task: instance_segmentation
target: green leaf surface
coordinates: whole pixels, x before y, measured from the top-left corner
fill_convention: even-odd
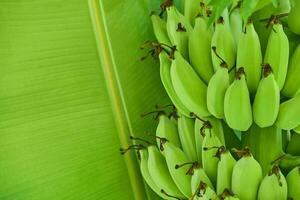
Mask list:
[[[0,7],[0,109],[0,200],[74,200],[119,199],[130,200],[134,199],[127,168],[119,152],[120,144],[110,99],[105,84],[103,73],[100,64],[87,1],[77,0],[0,0]],[[158,71],[156,62],[148,61],[146,66],[142,63],[133,61],[140,52],[125,51],[126,45],[133,49],[141,40],[136,40],[149,34],[150,28],[141,24],[137,27],[127,21],[133,17],[146,22],[146,15],[141,17],[138,10],[130,12],[129,8],[133,10],[147,7],[145,3],[133,1],[117,1],[105,0],[105,4],[109,7],[109,23],[114,29],[123,28],[111,36],[120,40],[114,40],[115,52],[115,63],[120,69],[120,76],[126,85],[126,90],[122,98],[130,97],[125,103],[130,106],[126,114],[131,117],[131,126],[134,131],[141,135],[143,126],[151,128],[146,122],[140,124],[141,120],[138,116],[139,112],[150,109],[161,97],[148,91],[158,85],[158,75],[148,73]],[[122,22],[116,18],[122,10]],[[126,31],[133,28],[135,32]],[[125,44],[119,43],[123,39]],[[144,14],[149,11],[143,10]]]

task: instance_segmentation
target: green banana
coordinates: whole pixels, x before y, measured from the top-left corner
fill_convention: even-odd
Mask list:
[[[214,186],[215,184],[216,186],[217,178],[218,159],[215,155],[217,154],[218,147],[222,146],[222,144],[218,137],[212,132],[210,128],[206,128],[205,130],[205,134],[202,145],[203,145],[202,150],[202,163],[204,170],[210,179]]]
[[[230,26],[235,42],[236,47],[238,46],[240,37],[242,33],[243,26],[243,22],[241,17],[239,8],[237,7],[238,8],[234,8],[230,14],[230,18],[229,16],[230,22]]]
[[[288,66],[289,54],[289,42],[287,37],[283,30],[282,24],[276,23],[272,26],[272,30],[268,40],[268,42],[264,59],[264,63],[267,63],[272,66],[272,68],[275,79],[277,81],[280,91],[283,87],[285,82]]]
[[[210,200],[217,199],[217,196],[214,190],[207,185],[206,183],[202,182],[201,181],[199,185],[198,183],[198,187],[196,191],[190,199],[193,200]]]
[[[300,106],[299,108],[300,102],[300,95],[298,95],[280,104],[279,113],[276,121],[276,125],[280,128],[284,130],[290,130],[295,128],[300,125]]]
[[[263,77],[258,86],[257,91],[255,95],[253,106],[253,117],[254,121],[258,126],[262,128],[266,127],[271,126],[275,123],[279,110],[280,100],[280,91],[277,83],[272,72],[271,66],[267,65],[266,64],[263,68]]]
[[[160,189],[165,191],[169,194],[173,196],[175,196],[179,198],[183,198],[185,197],[180,191],[174,182],[170,174],[168,169],[167,164],[164,158],[155,146],[149,146],[148,149],[148,165],[149,173],[155,183]]]
[[[172,44],[176,46],[178,51],[183,55],[185,59],[188,59],[188,43],[189,33],[191,32],[192,28],[190,24],[184,16],[173,6],[167,8],[167,32],[170,40]]]
[[[185,59],[177,52],[175,52],[175,58],[172,62],[171,71],[171,79],[176,93],[180,99],[189,110],[197,115],[202,117],[209,116],[210,114],[207,108],[206,97],[207,87],[205,83],[199,78],[193,69]]]
[[[178,130],[179,136],[181,143],[183,151],[186,154],[190,161],[196,161],[198,160],[198,156],[197,156],[195,140],[194,133],[195,120],[190,118],[188,118],[182,115],[180,115],[178,119]]]
[[[208,83],[210,79],[214,72],[211,57],[211,49],[210,49],[212,37],[212,31],[211,29],[207,27],[205,19],[202,17],[198,17],[195,22],[195,26],[193,30],[191,32],[189,38],[189,54],[190,62],[193,67],[202,80],[206,83]]]
[[[300,45],[298,45],[295,51],[291,57],[289,64],[286,81],[284,86],[282,90],[282,94],[287,97],[294,97],[298,92],[299,94],[300,85],[300,81],[297,75],[300,73],[300,69],[299,65],[300,59]]]
[[[159,138],[165,138],[176,146],[181,148],[181,144],[178,135],[177,125],[170,119],[166,116],[164,115],[160,115],[159,117],[159,121],[158,125],[156,129],[156,136]],[[157,142],[158,148],[160,148],[160,143],[158,139]]]
[[[235,148],[240,149],[242,146],[241,141],[241,137],[242,133],[240,131],[236,131],[232,129],[228,126],[226,122],[222,121],[222,125],[224,134],[225,145],[227,149],[230,149]]]
[[[261,72],[262,56],[260,43],[258,35],[255,30],[254,26],[251,22],[246,25],[245,31],[241,34],[237,50],[237,68],[243,67],[247,76],[246,78],[247,84],[249,90],[252,95],[255,94],[257,88],[261,77]]]
[[[205,133],[205,129],[207,128],[211,128],[211,130],[219,139],[224,146],[225,144],[225,135],[223,131],[223,128],[222,123],[220,120],[213,117],[209,117],[201,120],[197,119],[196,118],[194,131],[195,137],[196,149],[198,157],[198,162],[201,163],[202,161],[202,148],[203,140]]]
[[[192,193],[194,194],[196,191],[200,183],[200,182],[204,182],[205,183],[212,189],[214,189],[214,187],[209,178],[202,167],[200,166],[197,167],[199,168],[194,169],[194,174],[192,175],[191,182]]]
[[[239,198],[243,200],[256,200],[257,194],[259,187],[259,185],[262,179],[262,170],[259,164],[253,157],[251,154],[249,149],[245,149],[244,152],[241,152],[243,155],[241,159],[237,161],[233,169],[232,178],[232,190],[237,196]]]
[[[296,156],[300,156],[300,134],[293,132],[290,140],[287,145],[286,152],[292,155]]]
[[[300,189],[299,191],[300,185],[300,167],[295,167],[294,169],[290,171],[286,178],[287,183],[288,187],[288,198],[295,200],[300,199]]]
[[[156,185],[153,179],[150,174],[148,166],[148,151],[143,149],[139,151],[140,155],[140,169],[142,176],[143,177],[145,181],[154,192],[160,196],[160,197],[165,198],[165,196],[161,193],[161,189]]]
[[[252,153],[254,157],[260,164],[262,168],[263,175],[265,175],[272,167],[272,162],[284,154],[282,147],[282,133],[281,129],[280,129],[275,126],[268,127],[266,128],[262,128],[258,127],[254,122],[253,124],[250,128],[246,133],[242,135],[242,142],[244,147],[248,146],[251,150]]]
[[[243,68],[239,68],[237,72],[235,81],[229,86],[226,92],[224,102],[224,112],[226,121],[230,127],[236,130],[243,131],[245,131],[251,126],[252,122],[252,111],[249,92],[247,86],[244,69]]]
[[[225,189],[227,189],[231,188],[231,184],[232,176],[233,169],[236,163],[235,159],[234,159],[229,151],[223,146],[221,146],[218,150],[217,156],[218,156],[220,160],[218,164],[217,175],[217,184],[216,188],[217,194],[222,194]]]
[[[299,11],[300,7],[300,2],[297,0],[294,1],[294,6],[292,7],[288,17],[288,25],[290,30],[297,34],[300,34],[300,28],[299,19],[300,15]]]
[[[213,35],[211,44],[212,50],[212,61],[214,69],[214,71],[218,71],[217,70],[222,64],[226,63],[226,64],[229,70],[230,69],[235,66],[236,54],[236,48],[234,39],[231,31],[226,25],[226,23],[222,17],[218,20],[218,21],[215,27],[215,31]]]
[[[232,194],[234,193],[228,189],[225,189],[221,195],[219,195],[219,199],[222,200],[239,200],[239,198],[234,195],[236,194]]]
[[[258,200],[269,200],[267,199],[274,200],[286,200],[287,198],[287,183],[284,176],[281,172],[278,166],[274,166],[270,171],[267,176],[265,176],[261,183],[258,194]]]
[[[188,174],[189,168],[189,166],[185,165],[181,165],[183,164],[191,162],[190,161],[181,149],[180,149],[170,142],[167,142],[163,144],[163,151],[165,155],[167,165],[172,178],[179,189],[185,196],[186,197],[190,197],[192,194],[191,187],[190,182],[191,184],[191,176],[189,176],[193,174]]]
[[[157,15],[153,14],[151,17],[153,28],[154,33],[158,42],[166,45],[171,46],[171,43],[168,36],[166,26],[166,22]]]
[[[164,87],[168,95],[172,102],[178,110],[181,113],[186,116],[190,116],[190,112],[182,102],[176,93],[172,84],[171,76],[170,72],[171,66],[171,61],[167,53],[163,51],[159,54],[160,64],[160,77]]]
[[[185,0],[184,13],[185,17],[189,20],[190,24],[194,25],[195,19],[199,13],[200,11],[200,4],[201,0]]]
[[[226,91],[230,84],[229,76],[227,67],[220,67],[212,77],[208,84],[207,91],[207,107],[210,113],[217,118],[221,119],[224,118],[224,99]]]

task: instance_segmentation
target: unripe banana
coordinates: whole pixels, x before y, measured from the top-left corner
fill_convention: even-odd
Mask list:
[[[239,159],[234,167],[232,177],[232,191],[236,194],[239,199],[244,200],[256,200],[259,185],[262,179],[262,171],[260,166],[258,162],[254,159],[249,150],[246,150],[243,156],[240,160]]]
[[[159,117],[159,121],[158,125],[156,129],[156,136],[159,138],[165,138],[170,142],[176,146],[181,148],[181,144],[178,135],[177,125],[170,119],[166,116],[164,115],[160,115]],[[160,143],[158,139],[157,142],[158,148],[160,148]]]
[[[231,187],[232,183],[231,185],[232,175],[233,169],[236,163],[235,159],[234,159],[229,151],[223,146],[218,149],[218,156],[220,160],[218,164],[217,177],[217,184],[216,188],[217,194],[222,194],[222,192],[226,189],[232,188]]]
[[[300,7],[300,2],[299,0],[295,0],[294,2],[294,6],[292,7],[288,17],[288,25],[290,30],[297,34],[300,34],[300,26],[299,21],[300,15],[299,11]]]
[[[232,193],[233,192],[228,189],[226,189],[221,193],[223,194],[219,195],[219,199],[222,200],[239,200],[238,196],[237,198],[236,195]]]
[[[288,69],[286,81],[284,86],[282,90],[282,94],[287,97],[294,97],[298,92],[299,94],[300,85],[300,81],[298,76],[300,72],[300,46],[299,44],[292,56],[289,63],[289,67]]]
[[[292,135],[290,141],[288,143],[286,150],[286,152],[292,155],[296,156],[300,156],[300,134],[293,132],[292,131]]]
[[[237,68],[243,67],[245,71],[247,77],[246,78],[248,88],[251,94],[254,95],[258,86],[261,76],[261,72],[262,56],[260,43],[258,35],[256,32],[252,23],[248,23],[246,26],[246,30],[241,35],[238,46],[237,53]]]
[[[281,103],[278,116],[276,123],[276,125],[280,128],[284,130],[290,130],[295,128],[300,125],[300,95],[298,95],[288,100],[282,103]]]
[[[217,118],[221,119],[224,118],[224,99],[226,91],[230,84],[229,76],[227,67],[220,67],[212,77],[209,82],[207,89],[207,107],[210,113]]]
[[[171,79],[176,93],[185,106],[192,112],[201,117],[209,116],[210,114],[207,108],[206,95],[207,87],[203,81],[198,77],[196,73],[186,60],[177,52],[175,52],[175,58],[172,62],[171,71]]]
[[[205,135],[203,140],[202,155],[202,163],[204,170],[210,179],[214,186],[215,184],[216,186],[217,178],[217,173],[218,163],[219,159],[216,157],[217,149],[218,147],[222,146],[222,145],[218,137],[212,132],[210,128],[206,128],[205,131]]]
[[[224,18],[220,18],[217,23],[216,25],[214,34],[213,34],[211,47],[216,49],[216,54],[212,48],[212,58],[213,66],[215,71],[225,62],[227,65],[229,70],[230,69],[235,66],[236,52],[236,48],[234,39],[231,31],[226,25],[223,19]]]
[[[159,54],[160,64],[160,77],[164,87],[166,91],[172,102],[178,110],[181,113],[186,116],[190,116],[190,112],[182,102],[178,96],[175,91],[172,83],[170,71],[171,67],[171,61],[167,53],[163,51]]]
[[[287,183],[284,176],[281,172],[278,166],[274,166],[267,176],[265,176],[261,183],[258,194],[258,200],[286,200],[287,198]]]
[[[275,122],[278,115],[280,102],[280,91],[277,83],[274,78],[274,76],[272,72],[271,66],[267,65],[265,65],[263,69],[263,77],[258,86],[253,105],[253,118],[255,123],[262,128],[270,126],[272,126]]]
[[[300,199],[300,167],[297,167],[290,171],[286,178],[287,183],[288,187],[288,198],[290,198],[294,200]]]
[[[161,197],[164,198],[166,197],[161,193],[161,189],[156,185],[153,179],[150,174],[148,166],[148,154],[147,150],[143,150],[145,149],[139,151],[140,153],[140,169],[142,176],[147,184],[148,184],[151,189]]]
[[[245,75],[243,68],[240,68],[237,72],[235,81],[229,86],[226,92],[224,102],[224,112],[226,121],[230,127],[236,130],[243,131],[245,131],[251,126],[252,122],[252,111],[249,92],[247,86]]]
[[[264,63],[267,63],[271,65],[273,70],[274,77],[278,84],[280,91],[283,87],[285,82],[288,66],[289,54],[289,42],[287,37],[283,30],[283,28],[281,24],[278,23],[273,25],[271,33],[269,37],[266,51],[264,59]]]
[[[198,162],[201,163],[202,163],[202,146],[203,140],[205,133],[205,129],[207,126],[211,127],[211,131],[217,136],[223,145],[225,145],[225,135],[223,131],[222,121],[213,117],[208,117],[201,120],[197,119],[196,118],[194,132],[195,133],[195,137],[196,149],[198,157]]]
[[[183,55],[185,59],[189,59],[188,52],[188,43],[189,33],[191,32],[192,28],[191,26],[185,17],[173,6],[167,8],[167,32],[169,37],[172,44],[176,46],[178,51]]]
[[[250,148],[252,153],[254,157],[260,164],[262,168],[263,175],[267,174],[272,167],[272,162],[277,159],[284,154],[282,147],[282,130],[276,127],[275,125],[270,127],[264,128],[262,128],[258,127],[254,122],[253,124],[250,128],[246,133],[242,135],[242,142],[244,147],[246,146]]]
[[[183,151],[171,143],[170,142],[166,142],[163,146],[163,151],[165,155],[167,165],[172,178],[179,189],[186,197],[190,197],[192,195],[191,184],[190,186],[191,180],[191,174],[188,173],[190,167],[186,165],[180,166],[178,165],[180,165],[191,162],[186,156]]]
[[[199,168],[194,169],[194,174],[192,175],[191,182],[192,193],[194,194],[196,191],[200,183],[203,182],[207,184],[211,189],[214,189],[214,187],[209,178],[202,167],[200,166],[197,167]]]
[[[155,146],[149,146],[148,149],[148,167],[150,175],[155,183],[160,189],[165,191],[169,194],[176,197],[183,198],[185,197],[180,191],[174,182],[169,172],[166,162],[164,158]]]
[[[195,139],[194,134],[194,130],[195,120],[181,115],[180,116],[178,119],[178,130],[179,136],[181,143],[183,151],[186,154],[190,161],[197,161],[198,159],[196,149]]]
[[[151,17],[153,28],[154,33],[158,42],[163,44],[171,46],[171,43],[168,36],[166,26],[166,22],[157,15],[153,14]]]
[[[195,21],[196,16],[199,14],[200,10],[200,4],[201,0],[185,0],[184,13],[185,17],[189,20],[190,24],[192,24],[193,25]]]
[[[197,73],[205,83],[208,83],[210,79],[214,72],[211,57],[211,49],[212,31],[211,29],[207,27],[207,24],[204,18],[200,17],[198,17],[195,22],[195,26],[190,35],[189,40],[189,56],[191,64]]]
[[[196,191],[190,199],[193,200],[213,200],[217,199],[217,196],[214,190],[207,185],[206,183],[202,182],[201,181],[199,185],[198,183],[198,187]]]
[[[235,42],[236,47],[238,46],[240,37],[242,33],[243,25],[242,19],[240,13],[239,8],[234,8],[231,13],[230,16],[230,26]]]

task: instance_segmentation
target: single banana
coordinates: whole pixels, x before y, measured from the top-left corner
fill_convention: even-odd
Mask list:
[[[163,146],[163,151],[165,155],[167,165],[172,178],[179,189],[185,196],[185,197],[189,197],[192,195],[191,184],[190,186],[192,172],[189,172],[189,166],[184,164],[192,162],[187,158],[187,157],[183,151],[170,142],[166,142]]]
[[[267,63],[272,66],[272,68],[275,79],[277,81],[280,91],[283,87],[285,82],[288,66],[289,56],[289,42],[287,37],[283,30],[282,24],[276,23],[272,26],[272,30],[268,40],[268,42],[264,59],[264,63]]]
[[[300,166],[296,167],[288,173],[288,174],[286,178],[287,183],[288,187],[288,198],[293,199],[291,200],[296,200],[300,199],[300,189],[299,191],[300,185]]]
[[[171,61],[167,53],[163,51],[159,54],[160,64],[160,77],[164,87],[168,95],[172,102],[178,110],[181,113],[186,116],[190,116],[190,112],[182,102],[176,93],[172,84],[171,76],[170,72],[171,66]]]
[[[148,165],[149,173],[156,185],[162,190],[173,196],[180,198],[185,198],[185,197],[180,191],[174,182],[171,176],[166,162],[163,156],[162,155],[155,146],[149,146],[148,149]]]
[[[224,99],[226,91],[230,84],[229,75],[228,71],[227,66],[223,67],[218,68],[216,72],[212,77],[209,82],[207,89],[207,107],[210,113],[217,118],[222,119],[224,118]]]
[[[253,157],[251,154],[249,149],[245,149],[243,153],[243,155],[241,159],[237,161],[236,165],[234,167],[232,177],[232,191],[236,194],[239,199],[244,200],[256,200],[259,187],[260,183],[262,179],[262,172],[261,168],[259,164]]]
[[[243,68],[239,68],[236,75],[236,79],[234,81],[228,88],[225,95],[224,104],[224,112],[226,121],[230,127],[236,130],[243,131],[245,131],[251,126],[252,122],[252,111],[249,92],[247,86],[244,69]]]
[[[199,164],[198,166],[195,170],[194,168],[194,174],[192,176],[191,181],[191,185],[192,193],[194,194],[198,188],[199,184],[202,182],[206,183],[211,189],[214,189],[214,187],[209,178],[202,167]]]
[[[166,26],[166,22],[157,15],[153,14],[151,17],[153,27],[154,35],[155,35],[157,40],[159,43],[171,46],[171,43],[168,36]]]
[[[160,115],[159,117],[159,121],[158,125],[156,129],[156,136],[159,138],[165,138],[170,142],[176,146],[181,148],[181,144],[178,136],[178,132],[177,125],[170,119],[165,115]],[[157,140],[158,149],[160,146],[161,145],[159,140]]]
[[[214,71],[218,71],[216,70],[225,62],[227,65],[228,69],[230,69],[235,66],[236,54],[236,48],[234,39],[231,31],[226,25],[226,23],[222,17],[218,20],[218,21],[216,25],[214,34],[213,34],[211,46],[212,48],[212,61],[214,69]],[[213,48],[215,48],[215,52],[214,50]]]
[[[218,147],[222,146],[222,144],[218,137],[213,133],[211,128],[206,128],[205,131],[205,135],[203,140],[202,155],[202,163],[204,170],[210,179],[214,186],[215,184],[216,186],[217,179],[217,175],[218,163],[219,159],[216,156],[218,148]]]
[[[260,81],[261,76],[261,72],[262,56],[260,43],[258,35],[252,23],[248,23],[246,26],[245,31],[241,35],[238,46],[237,51],[237,68],[243,67],[245,71],[247,77],[246,78],[248,88],[251,94],[254,95]]]
[[[300,7],[300,2],[297,0],[294,1],[294,6],[292,7],[288,17],[288,26],[290,30],[299,35],[300,33],[300,26],[299,21],[300,15],[299,11]]]
[[[179,136],[182,146],[183,152],[186,154],[190,161],[197,161],[198,159],[196,148],[194,133],[195,120],[190,118],[188,118],[182,115],[180,115],[178,119],[178,130]]]
[[[232,156],[230,152],[223,146],[221,146],[218,150],[217,156],[218,156],[220,160],[218,164],[217,175],[217,184],[216,188],[217,194],[222,194],[225,189],[229,189],[231,188],[231,184],[232,176],[233,169],[236,163],[236,161]]]
[[[296,156],[300,156],[300,134],[293,132],[292,131],[292,135],[290,140],[287,145],[286,152],[292,155]]]
[[[263,175],[266,175],[272,167],[272,162],[277,159],[284,154],[282,147],[282,130],[274,126],[263,128],[258,127],[254,122],[253,124],[247,132],[242,135],[242,142],[244,147],[249,147],[254,157],[260,164],[262,168]]]
[[[267,175],[268,176],[265,176],[261,183],[258,194],[258,200],[286,200],[287,198],[287,183],[284,176],[281,172],[278,166],[274,166]]]
[[[277,83],[275,80],[274,75],[273,75],[271,66],[267,65],[266,64],[263,68],[263,77],[258,86],[257,91],[255,95],[253,106],[253,117],[254,121],[258,126],[262,128],[272,126],[275,122],[278,115],[280,102],[280,91]]]
[[[189,59],[188,52],[188,43],[189,33],[191,32],[192,28],[192,27],[185,17],[173,6],[167,8],[167,32],[169,37],[172,44],[176,46],[178,51],[183,55],[185,59]]]
[[[148,166],[148,154],[147,150],[143,149],[139,151],[140,155],[140,169],[142,176],[143,177],[145,181],[154,192],[160,196],[160,197],[165,198],[165,196],[161,193],[161,189],[157,186],[150,174]]]
[[[210,117],[199,120],[201,119],[196,119],[195,123],[194,134],[195,132],[195,137],[196,149],[198,157],[198,162],[201,163],[202,163],[202,146],[203,140],[205,133],[205,128],[211,127],[211,131],[217,136],[223,145],[225,145],[225,135],[223,131],[222,121],[213,117]]]
[[[219,199],[222,200],[239,200],[239,198],[234,194],[233,193],[231,190],[227,189],[226,189],[221,193],[223,194],[219,195]]]
[[[230,14],[230,18],[229,16],[230,22],[230,27],[232,32],[236,47],[238,46],[240,37],[242,33],[243,25],[242,16],[241,18],[240,12],[238,7],[235,7]]]
[[[195,23],[195,19],[199,13],[200,11],[200,4],[201,0],[185,0],[184,13],[185,17],[189,20],[190,24],[194,25],[193,24]]]
[[[196,191],[189,199],[194,200],[213,200],[217,199],[217,196],[214,190],[211,188],[205,183],[201,181],[199,185],[198,183],[198,187]]]
[[[210,49],[212,37],[212,31],[211,29],[207,27],[207,23],[203,17],[198,17],[195,22],[195,26],[193,30],[191,32],[189,38],[189,54],[190,62],[193,67],[202,80],[207,84],[209,81],[214,72],[214,71],[211,58],[211,49]]]
[[[300,85],[300,81],[297,75],[298,74],[300,73],[300,69],[299,65],[300,61],[300,45],[298,45],[295,51],[291,57],[290,59],[289,66],[287,74],[287,76],[285,84],[282,90],[282,94],[287,97],[294,97],[298,92],[299,94]]]
[[[284,130],[290,130],[295,128],[300,125],[300,95],[298,95],[282,103],[281,104],[279,110],[278,119],[277,117],[276,125],[280,128]]]
[[[182,57],[180,53],[175,52],[175,58],[172,62],[171,71],[171,79],[176,93],[185,106],[192,112],[199,116],[204,117],[209,116],[210,114],[207,108],[206,95],[207,91],[207,87],[205,83],[198,77],[196,73],[186,60]]]

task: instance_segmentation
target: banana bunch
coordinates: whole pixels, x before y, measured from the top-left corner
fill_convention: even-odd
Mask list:
[[[300,0],[265,0],[245,1],[231,0],[216,4],[217,0],[191,0],[179,1],[165,0],[161,6],[161,11],[158,15],[152,13],[151,18],[157,42],[151,42],[151,54],[159,58],[161,82],[175,109],[176,117],[159,110],[155,145],[142,139],[135,140],[135,144],[121,151],[124,153],[131,149],[135,150],[139,153],[141,173],[150,188],[164,199],[200,199],[223,200],[227,199],[254,200],[284,200],[289,199],[300,200],[300,152],[300,77],[300,35],[299,21]]]

